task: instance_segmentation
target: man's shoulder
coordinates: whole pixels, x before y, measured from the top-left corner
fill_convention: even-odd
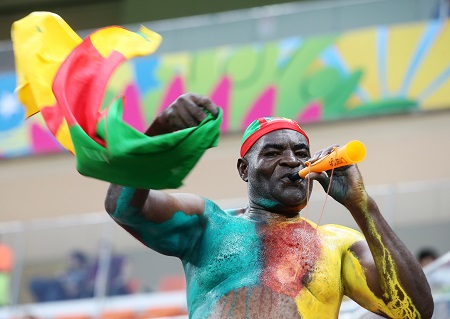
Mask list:
[[[226,216],[235,216],[239,215],[239,209],[231,208],[225,209],[221,208],[218,204],[211,200],[207,198],[204,198],[205,204],[205,208],[204,215],[208,217],[209,216],[223,215]]]
[[[334,241],[338,241],[350,245],[358,241],[365,240],[365,239],[362,233],[352,228],[336,224],[325,224],[327,225],[322,225],[318,227],[323,237],[327,238]]]

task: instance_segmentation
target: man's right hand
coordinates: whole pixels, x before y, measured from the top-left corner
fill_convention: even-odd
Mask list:
[[[217,116],[219,111],[217,106],[207,97],[192,93],[187,93],[180,96],[161,113],[157,116],[145,133],[147,136],[153,136],[172,132],[199,125],[206,117],[208,112],[212,114],[215,118]]]
[[[362,200],[367,199],[367,195],[361,174],[356,164],[339,167],[325,172],[313,172],[307,175],[308,177],[319,182],[322,186],[325,192],[329,192],[329,195],[338,202],[348,208],[351,205],[362,202]],[[322,158],[330,154],[332,154],[334,149],[340,145],[332,145],[315,153],[309,161],[313,163]],[[331,174],[333,174],[332,180],[331,178]],[[330,184],[331,182],[331,187],[329,188]]]

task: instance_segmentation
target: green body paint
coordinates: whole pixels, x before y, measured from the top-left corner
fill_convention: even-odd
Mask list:
[[[275,207],[277,204],[278,203],[272,200],[266,199],[261,199],[258,201],[258,205],[267,209],[271,209]]]
[[[117,222],[132,229],[134,236],[151,248],[163,254],[177,257],[181,259],[185,271],[187,284],[187,299],[191,319],[202,319],[212,312],[214,307],[225,294],[238,289],[260,285],[261,260],[260,251],[260,243],[254,222],[237,216],[234,210],[225,212],[212,202],[205,199],[205,215],[187,215],[182,212],[176,212],[170,220],[160,223],[155,223],[144,219],[141,215],[133,213],[133,209],[128,206],[134,193],[130,190],[124,189],[119,199],[114,217]]]

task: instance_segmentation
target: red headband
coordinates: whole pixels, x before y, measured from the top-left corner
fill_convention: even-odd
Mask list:
[[[298,123],[292,120],[284,118],[276,117],[266,117],[264,118],[259,118],[255,120],[249,125],[244,133],[242,140],[242,144],[240,152],[240,156],[243,157],[256,142],[260,138],[265,135],[273,131],[283,129],[288,129],[296,131],[305,136],[309,144],[309,138],[305,132],[301,128]]]

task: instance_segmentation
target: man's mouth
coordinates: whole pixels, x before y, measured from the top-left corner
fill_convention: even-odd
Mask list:
[[[302,178],[301,179],[297,172],[292,173],[292,172],[290,173],[286,173],[282,178],[283,180],[287,180],[292,183],[296,184],[301,182]]]
[[[288,176],[289,179],[294,182],[298,181],[303,178],[300,177],[300,176],[298,172],[296,173],[294,173]]]

